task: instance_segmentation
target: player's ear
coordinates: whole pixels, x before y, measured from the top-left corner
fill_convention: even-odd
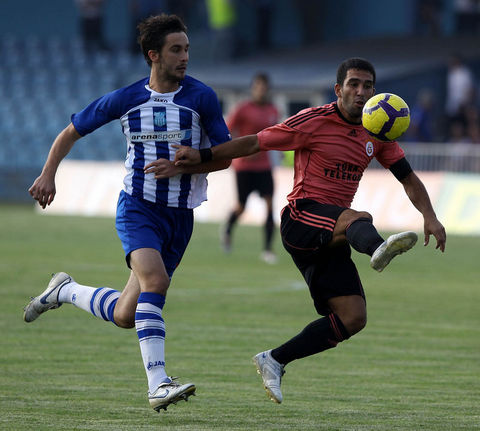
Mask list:
[[[150,50],[147,52],[148,56],[152,62],[153,63],[158,62],[160,58],[160,54],[159,51],[155,50]]]
[[[341,91],[341,87],[337,82],[334,87],[335,94],[337,97],[337,98],[342,96]]]

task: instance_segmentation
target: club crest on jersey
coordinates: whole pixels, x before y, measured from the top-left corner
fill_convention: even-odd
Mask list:
[[[372,156],[374,152],[374,147],[372,142],[370,141],[369,140],[366,144],[366,153],[368,156]]]
[[[162,127],[166,125],[166,114],[164,111],[160,111],[158,112],[154,112],[154,122],[155,126],[160,127]]]

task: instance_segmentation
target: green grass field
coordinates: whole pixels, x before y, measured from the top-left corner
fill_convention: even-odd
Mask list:
[[[317,317],[302,278],[277,239],[280,263],[271,267],[259,261],[261,234],[259,228],[239,226],[233,253],[225,257],[218,247],[218,225],[197,224],[189,249],[173,280],[165,307],[167,372],[197,384],[197,396],[157,414],[148,406],[146,381],[135,331],[119,329],[69,305],[48,313],[32,324],[22,322],[23,307],[31,295],[37,295],[45,288],[52,272],[65,271],[84,284],[122,289],[128,274],[112,219],[45,216],[35,214],[31,207],[0,206],[0,430],[303,430],[480,430],[480,339],[479,238],[449,237],[446,254],[422,246],[423,237],[412,251],[398,258],[380,275],[369,268],[367,256],[354,254],[368,298],[369,322],[364,331],[330,351],[289,364],[283,383],[284,404],[277,405],[268,400],[250,357],[288,339]]]

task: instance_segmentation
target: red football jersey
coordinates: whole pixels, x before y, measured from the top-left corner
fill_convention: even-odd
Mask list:
[[[322,106],[305,109],[281,123],[268,128],[257,134],[261,150],[295,150],[294,163],[294,184],[292,192],[286,197],[290,201],[302,198],[312,199],[322,203],[346,207],[350,207],[365,169],[374,157],[386,168],[404,157],[404,152],[396,142],[383,142],[375,140],[365,130],[361,124],[352,123],[345,119],[338,109],[336,102]]]
[[[228,127],[233,136],[242,136],[255,134],[261,130],[273,125],[279,121],[279,116],[278,111],[274,105],[270,103],[261,105],[250,101],[241,103],[232,113],[227,120]],[[267,152],[260,152],[247,157],[237,158],[232,160],[232,165],[236,171],[263,171],[271,169],[271,163]]]

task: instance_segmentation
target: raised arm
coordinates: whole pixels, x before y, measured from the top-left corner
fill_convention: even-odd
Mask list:
[[[56,138],[53,143],[39,178],[38,176],[31,187],[30,186],[29,192],[34,199],[38,201],[40,205],[43,209],[53,201],[56,193],[55,182],[55,178],[56,172],[60,163],[70,151],[74,144],[81,136],[76,130],[71,122]]]
[[[436,248],[444,252],[446,243],[446,233],[444,228],[437,218],[433,208],[427,191],[424,185],[417,175],[412,171],[401,181],[406,193],[410,200],[423,216],[424,220],[424,231],[425,237],[424,246],[428,245],[431,234],[436,238],[437,243]]]

